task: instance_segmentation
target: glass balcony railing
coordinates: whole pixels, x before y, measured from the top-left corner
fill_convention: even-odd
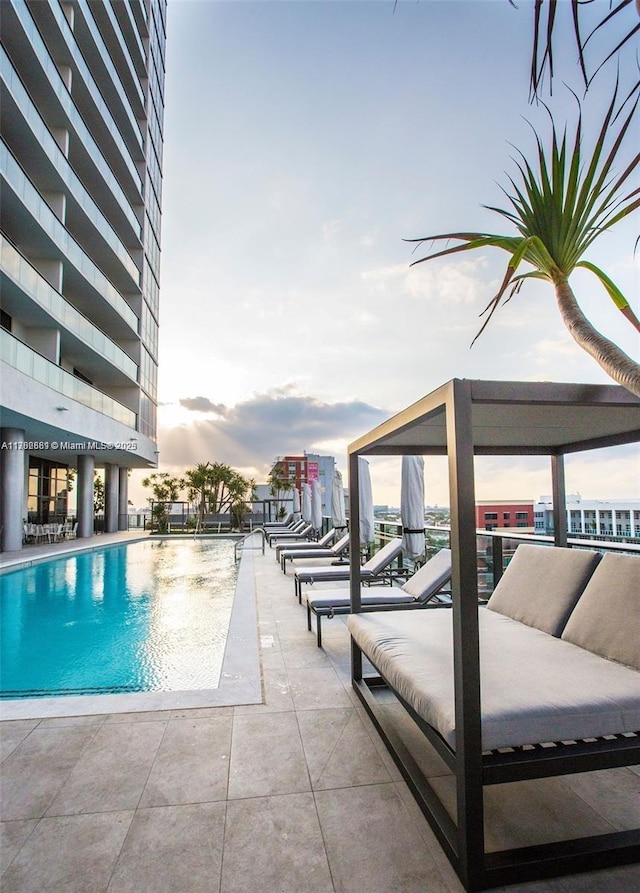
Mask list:
[[[113,419],[131,428],[136,430],[137,418],[136,413],[121,404],[103,392],[81,380],[44,357],[3,329],[0,329],[0,356],[3,362],[15,369],[64,396]]]
[[[67,21],[61,8],[58,4],[51,4],[50,8],[67,43],[88,90],[108,129],[121,155],[129,173],[138,191],[142,196],[143,184],[134,162],[110,113],[75,43]],[[55,83],[50,74],[51,69],[56,72],[57,79],[61,78],[40,36],[33,19],[24,0],[13,0],[12,5],[33,46],[37,48],[38,58],[49,75],[51,82]],[[45,65],[42,58],[43,52],[50,64]]]
[[[58,248],[63,256],[76,268],[93,288],[118,314],[137,335],[139,328],[139,320],[135,314],[117,290],[86,254],[46,204],[4,143],[0,145],[0,170],[6,181],[23,203],[31,215]]]
[[[0,235],[0,267],[4,273],[14,281],[18,287],[53,318],[61,327],[73,334],[98,354],[110,362],[133,381],[137,381],[138,368],[135,362],[117,345],[75,308],[66,301],[20,253],[13,245]]]
[[[86,0],[76,0],[77,8],[81,11],[99,55],[108,72],[120,99],[124,112],[141,151],[143,150],[144,140],[140,125],[133,112],[119,75],[111,59],[102,37],[96,25]],[[139,89],[139,99],[143,102],[142,94]]]
[[[121,263],[136,285],[140,283],[140,272],[129,253],[72,169],[35,107],[4,50],[0,48],[0,72],[7,88],[30,127],[35,139],[45,152],[70,193]]]
[[[126,60],[130,76],[141,106],[144,110],[146,104],[146,100],[136,71],[136,67],[131,55],[130,49],[124,37],[122,29],[112,8],[111,2],[103,5],[102,9],[109,21],[114,34],[123,55]],[[140,53],[140,58],[144,66],[144,51],[138,33],[129,8],[126,5],[122,7],[129,17],[130,29],[132,34],[136,40],[137,47]]]
[[[14,9],[27,36],[52,89],[72,127],[86,151],[122,210],[137,237],[141,238],[141,226],[127,198],[79,113],[69,93],[55,64],[51,58],[43,41],[23,1],[12,4]],[[141,195],[143,187],[141,177],[134,171],[136,187]]]
[[[135,163],[115,121],[81,53],[61,6],[57,4],[51,4],[51,9],[78,71],[92,99],[121,154],[124,161],[131,172],[136,174]],[[138,144],[141,152],[143,153],[142,139],[141,135]]]

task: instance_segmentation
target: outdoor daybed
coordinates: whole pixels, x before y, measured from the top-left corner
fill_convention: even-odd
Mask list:
[[[405,612],[363,612],[357,561],[352,557],[351,595],[352,681],[355,688],[467,891],[640,861],[640,829],[616,830],[593,836],[487,851],[483,786],[640,764],[640,557],[630,545],[600,557],[607,544],[583,541],[568,549],[564,468],[564,454],[640,441],[640,400],[617,386],[453,380],[349,446],[350,529],[358,530],[358,457],[411,454],[448,455],[451,518],[452,606]],[[519,545],[504,574],[494,538],[494,592],[486,606],[478,606],[478,534],[475,527],[474,459],[478,455],[550,455],[555,527],[554,544]],[[379,693],[381,686],[392,692],[430,744],[450,768],[455,780],[455,808],[446,806],[443,788],[426,777],[415,757],[417,744]],[[365,671],[365,656],[375,671]]]

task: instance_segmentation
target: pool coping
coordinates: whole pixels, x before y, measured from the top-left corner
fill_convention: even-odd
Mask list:
[[[262,703],[263,699],[254,570],[254,556],[250,550],[242,550],[234,600],[229,625],[219,684],[216,689],[95,695],[77,695],[0,701],[0,721],[23,719],[35,719],[120,713],[127,713],[245,705]],[[31,560],[26,565],[66,555],[70,552],[110,547],[97,545]]]

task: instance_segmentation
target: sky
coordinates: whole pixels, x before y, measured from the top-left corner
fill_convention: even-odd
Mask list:
[[[451,378],[610,382],[563,328],[551,285],[533,282],[500,310],[472,348],[482,312],[502,279],[507,255],[492,248],[410,266],[429,249],[404,241],[452,231],[512,232],[508,223],[483,205],[505,206],[509,175],[516,176],[515,146],[530,154],[535,145],[531,124],[548,134],[547,112],[527,101],[533,12],[529,0],[444,0],[350,2],[169,0],[166,67],[159,388],[159,469],[176,473],[197,462],[220,460],[263,483],[275,456],[307,451],[333,454],[345,477],[347,444]],[[640,460],[636,447],[569,457],[566,488],[587,498],[640,498]],[[536,498],[551,491],[548,460],[478,460],[477,498]],[[635,224],[625,220],[591,248],[587,257],[607,271],[639,312]],[[639,339],[591,275],[579,270],[571,279],[580,304],[594,324],[633,357],[640,355]],[[550,106],[561,119],[575,120],[576,102],[561,81],[578,86],[565,3],[562,40],[568,51],[556,75]],[[371,459],[375,503],[399,504],[399,459]],[[426,502],[448,504],[445,461],[426,460]],[[611,94],[611,71],[596,80],[584,109],[585,133]],[[144,493],[132,485],[133,502],[144,505]]]

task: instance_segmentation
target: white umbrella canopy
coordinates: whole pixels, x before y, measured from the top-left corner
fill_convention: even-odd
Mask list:
[[[423,557],[425,553],[424,512],[424,460],[422,456],[411,456],[407,455],[402,457],[401,484],[401,519],[403,531],[403,552],[406,557],[415,560]]]
[[[301,504],[300,497],[300,493],[296,487],[294,487],[293,492],[293,517],[296,521],[300,519]]]
[[[372,489],[369,465],[368,461],[362,457],[358,457],[359,491],[360,537],[360,542],[367,545],[374,541],[374,522]]]
[[[342,476],[339,470],[335,469],[332,483],[331,500],[331,509],[332,523],[334,528],[338,529],[346,527],[346,522],[345,503]]]
[[[323,518],[322,511],[322,495],[320,481],[316,479],[312,481],[311,488],[311,523],[314,531],[320,531],[322,527],[322,522]]]
[[[302,485],[302,507],[301,511],[303,520],[307,523],[311,523],[311,490],[310,486],[306,481]]]

